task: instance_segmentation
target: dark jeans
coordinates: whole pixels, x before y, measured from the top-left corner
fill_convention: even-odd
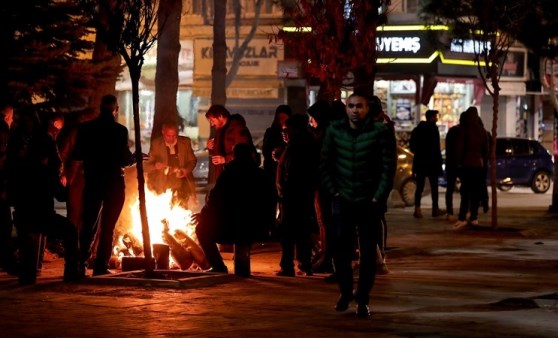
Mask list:
[[[0,199],[0,267],[12,268],[15,264],[14,250],[13,246],[11,242],[11,235],[13,226],[10,206],[8,202],[4,199]]]
[[[196,228],[196,235],[199,243],[203,251],[208,262],[214,270],[221,270],[226,268],[222,257],[218,248],[215,234],[210,231],[210,229],[204,229],[203,226],[198,225]]]
[[[457,172],[453,171],[446,170],[446,180],[447,184],[446,189],[445,198],[447,213],[449,215],[453,215],[453,195],[455,191],[456,182],[457,178]]]
[[[417,186],[415,193],[415,207],[420,208],[421,204],[422,192],[423,194],[425,183],[425,179],[428,178],[430,183],[431,191],[432,205],[432,209],[434,210],[438,209],[438,175],[430,173],[428,174],[419,173],[415,173],[415,177]]]
[[[312,230],[314,223],[313,194],[307,194],[305,199],[297,199],[290,201],[282,201],[282,208],[283,215],[279,230],[282,253],[280,263],[281,269],[285,271],[294,271],[294,261],[296,252],[296,260],[299,262],[301,270],[308,272],[312,269],[311,257],[312,249]]]
[[[468,211],[470,213],[469,220],[473,221],[478,219],[478,209],[483,189],[486,190],[485,173],[482,168],[465,168],[460,172],[461,186],[460,192],[461,198],[460,209],[458,219],[464,222]]]
[[[39,264],[40,245],[43,235],[63,240],[64,252],[65,267],[64,274],[69,276],[78,274],[78,235],[76,227],[65,217],[55,213],[53,209],[51,214],[40,217],[33,214],[33,210],[25,207],[22,208],[15,206],[14,221],[18,234],[19,259],[20,259],[19,279],[20,283],[28,284],[32,284],[36,281],[38,262]],[[43,225],[37,226],[39,222]]]
[[[86,182],[85,185],[83,199],[83,223],[79,238],[80,246],[80,255],[81,263],[84,264],[88,261],[91,255],[93,242],[99,229],[99,238],[95,261],[94,270],[102,272],[108,268],[108,264],[112,253],[114,232],[115,226],[122,210],[125,198],[125,191],[124,178],[120,177],[109,182]]]
[[[352,260],[354,253],[354,242],[357,237],[360,256],[359,260],[360,264],[358,282],[355,294],[356,301],[360,304],[369,304],[369,295],[371,291],[375,280],[376,270],[376,246],[378,246],[381,227],[381,219],[383,212],[381,207],[371,202],[354,203],[341,200],[333,203],[339,203],[333,209],[333,216],[335,220],[335,229],[334,233],[335,237],[333,252],[334,262],[339,283],[339,289],[342,297],[352,298],[354,281],[353,276]]]

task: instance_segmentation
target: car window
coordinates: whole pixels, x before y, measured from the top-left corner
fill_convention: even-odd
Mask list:
[[[497,139],[496,146],[496,156],[503,157],[507,156],[511,156],[513,155],[513,151],[510,140],[506,139]]]
[[[529,149],[529,145],[527,140],[518,139],[514,139],[513,141],[512,139],[513,149],[513,155],[516,156],[529,156],[530,152]]]
[[[533,155],[539,153],[540,150],[541,152],[541,146],[537,141],[531,140],[529,142],[530,154]]]

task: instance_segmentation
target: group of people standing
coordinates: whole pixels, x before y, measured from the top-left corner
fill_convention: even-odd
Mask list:
[[[447,220],[455,222],[454,228],[459,229],[469,225],[478,225],[478,209],[481,204],[485,213],[489,208],[486,181],[490,143],[490,133],[486,131],[481,120],[476,107],[472,106],[460,115],[459,123],[448,130],[445,141],[445,173],[447,185],[445,199],[447,211],[438,207],[438,178],[444,174],[439,133],[436,123],[438,119],[438,110],[428,110],[425,114],[425,121],[421,121],[417,127],[412,131],[410,141],[410,150],[414,153],[413,164],[413,173],[416,179],[417,185],[415,196],[415,210],[413,214],[415,218],[422,218],[421,200],[426,178],[430,181],[432,204],[432,216],[435,217],[447,214]],[[461,199],[458,216],[454,216],[453,196],[458,178],[460,182],[460,195]]]
[[[99,238],[93,274],[107,273],[112,247],[112,235],[124,201],[124,191],[123,168],[135,163],[128,146],[128,130],[116,122],[118,107],[116,97],[108,95],[102,98],[99,116],[80,125],[72,137],[73,147],[65,153],[68,157],[62,160],[56,138],[60,124],[60,119],[50,119],[46,127],[33,107],[24,107],[18,110],[12,124],[8,123],[14,115],[14,107],[10,105],[3,106],[4,124],[2,130],[2,173],[3,193],[2,244],[10,241],[12,225],[17,231],[17,247],[2,254],[3,267],[10,273],[18,274],[20,284],[35,284],[41,253],[44,249],[42,236],[61,238],[64,245],[64,281],[77,281],[85,275],[86,264],[89,260],[95,236],[99,227]],[[79,227],[67,217],[57,214],[54,207],[54,198],[65,200],[70,194],[66,191],[73,182],[65,165],[70,159],[82,164],[84,182],[79,201],[81,214]],[[10,211],[10,205],[14,208],[13,219]],[[13,253],[17,248],[17,258]],[[58,130],[53,132],[51,125]]]
[[[396,143],[392,125],[385,118],[378,98],[357,92],[349,96],[345,105],[338,101],[331,104],[321,100],[309,108],[307,113],[294,113],[287,104],[277,107],[273,123],[265,132],[263,146],[263,169],[259,167],[260,160],[243,119],[237,125],[231,122],[236,119],[223,106],[213,105],[205,115],[216,130],[214,137],[208,141],[211,161],[215,167],[215,175],[210,177],[210,183],[214,185],[198,218],[196,234],[213,272],[228,272],[216,243],[231,243],[243,246],[269,236],[269,230],[277,227],[276,235],[282,247],[278,276],[312,275],[312,237],[317,231],[317,209],[325,224],[329,248],[328,258],[339,284],[340,296],[334,310],[346,311],[353,300],[357,303],[356,312],[358,316],[369,317],[369,295],[375,280],[378,248],[385,248],[383,221],[396,167]],[[354,289],[352,262],[359,253],[360,264],[358,283]]]

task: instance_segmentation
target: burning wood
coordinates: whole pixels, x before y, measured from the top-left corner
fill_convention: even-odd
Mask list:
[[[193,259],[192,255],[187,248],[183,247],[169,232],[168,224],[166,220],[163,220],[164,227],[163,234],[163,241],[170,246],[170,252],[175,262],[179,265],[182,270],[187,270],[193,263]]]
[[[121,241],[124,246],[123,253],[126,256],[138,256],[142,254],[143,252],[143,248],[141,244],[138,240],[133,234],[129,233],[128,233],[124,235],[123,234]]]
[[[209,269],[211,267],[206,258],[201,248],[192,238],[187,235],[184,231],[178,229],[173,233],[177,239],[182,242],[182,246],[187,248],[191,254],[195,262],[199,267],[200,269],[205,270]]]

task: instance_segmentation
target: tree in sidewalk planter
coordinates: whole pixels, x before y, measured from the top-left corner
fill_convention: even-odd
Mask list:
[[[514,43],[519,30],[523,28],[523,24],[532,6],[532,0],[429,0],[422,4],[421,15],[428,24],[441,24],[449,26],[451,30],[451,36],[443,36],[440,42],[448,44],[452,41],[456,43],[465,43],[469,41],[473,41],[475,58],[480,76],[493,101],[493,116],[491,132],[491,144],[496,145],[500,88],[499,84],[503,69],[504,62],[510,48]],[[494,229],[498,226],[496,178],[495,146],[490,149],[490,174],[492,205],[491,212],[491,224]]]
[[[157,21],[159,0],[116,0],[108,21],[108,26],[110,30],[110,35],[105,32],[97,32],[102,36],[110,51],[120,54],[128,68],[132,86],[132,102],[133,110],[135,150],[138,185],[140,215],[142,227],[142,235],[146,268],[146,275],[152,275],[154,267],[146,206],[145,183],[141,142],[139,112],[139,83],[144,57],[153,46],[158,37],[154,30]]]
[[[98,72],[96,66],[82,57],[93,49],[93,44],[87,37],[91,30],[88,20],[81,7],[75,1],[63,0],[59,1],[49,0],[26,0],[12,3],[1,8],[2,26],[0,30],[0,45],[5,47],[0,56],[0,91],[4,99],[9,98],[23,105],[35,104],[40,110],[65,112],[78,107],[83,107],[89,94],[94,86]]]
[[[376,29],[387,22],[387,17],[385,9],[390,4],[390,0],[318,0],[302,0],[298,1],[283,1],[285,17],[292,19],[287,25],[297,27],[296,33],[280,31],[278,37],[285,42],[287,57],[291,57],[301,62],[303,72],[312,80],[317,80],[320,85],[319,98],[329,100],[340,98],[341,91],[344,86],[367,90],[372,93],[375,75],[376,57]]]

